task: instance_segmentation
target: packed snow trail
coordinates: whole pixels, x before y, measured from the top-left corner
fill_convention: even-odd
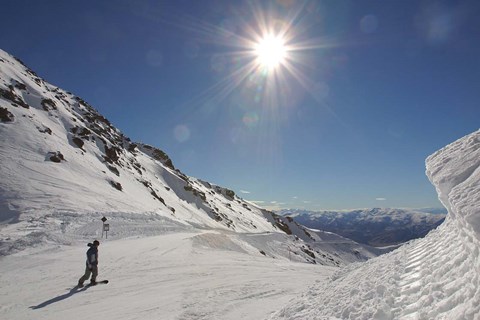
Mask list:
[[[109,285],[74,289],[79,277],[83,274],[86,245],[44,250],[32,249],[16,254],[0,258],[0,319],[27,319],[70,320],[87,318],[120,320],[125,319],[263,319],[279,309],[289,300],[298,295],[313,282],[327,278],[335,268],[300,263],[243,253],[230,244],[221,243],[222,236],[212,232],[192,233],[183,232],[145,238],[102,241],[99,249],[100,273],[98,279],[110,279]]]
[[[431,156],[427,160],[427,174],[439,193],[439,197],[449,212],[446,221],[437,229],[432,231],[423,239],[415,240],[390,253],[360,264],[349,265],[332,276],[329,281],[317,283],[301,296],[289,302],[285,308],[273,315],[270,319],[416,319],[480,319],[480,145],[480,130],[449,145]]]

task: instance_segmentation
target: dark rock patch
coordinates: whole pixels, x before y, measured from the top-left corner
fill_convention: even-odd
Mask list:
[[[14,115],[9,111],[6,108],[0,107],[0,121],[3,122],[13,122],[14,120]]]
[[[105,161],[114,164],[112,163],[116,163],[118,161],[119,157],[118,153],[120,152],[119,148],[113,146],[110,148],[105,145],[105,151],[106,155],[104,157]],[[106,145],[105,141],[104,142]]]
[[[51,161],[56,163],[60,163],[61,161],[65,161],[63,154],[59,151],[55,152],[50,152],[47,154],[47,158]]]
[[[77,137],[74,137],[73,136],[72,141],[78,148],[83,149],[84,143],[85,142],[81,139]]]
[[[112,180],[109,181],[111,186],[120,191],[124,190],[123,189],[122,185],[118,182],[116,182]]]
[[[52,130],[49,128],[45,126],[43,128],[39,127],[36,128],[40,131],[38,132],[44,133],[48,133],[50,135],[52,134]]]
[[[57,108],[55,103],[52,99],[48,99],[48,98],[46,99],[42,99],[41,104],[44,110],[47,111],[52,110],[56,110]]]
[[[120,176],[120,172],[119,171],[116,167],[111,165],[107,165],[107,167],[110,171],[118,176]]]
[[[1,89],[0,87],[0,97],[5,99],[9,101],[11,101],[12,105],[16,106],[19,105],[27,109],[29,108],[29,105],[25,103],[23,99],[15,94],[13,86],[9,86],[9,88],[10,90]]]

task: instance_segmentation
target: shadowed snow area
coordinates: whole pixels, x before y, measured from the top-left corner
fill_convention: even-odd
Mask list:
[[[412,241],[393,252],[365,262],[350,265],[334,274],[329,281],[317,283],[300,297],[295,299],[269,319],[476,319],[480,319],[480,258],[479,254],[480,240],[480,168],[480,130],[451,144],[432,155],[426,161],[427,175],[436,188],[440,199],[449,212],[445,223],[422,239]]]

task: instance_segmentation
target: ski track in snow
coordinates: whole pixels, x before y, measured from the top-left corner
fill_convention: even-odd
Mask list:
[[[351,265],[337,272],[327,281],[313,286],[299,298],[295,298],[286,308],[272,316],[271,319],[416,319],[480,319],[480,297],[478,259],[478,240],[449,232],[446,224],[442,229],[431,232],[428,238],[414,241],[393,252],[365,262]]]

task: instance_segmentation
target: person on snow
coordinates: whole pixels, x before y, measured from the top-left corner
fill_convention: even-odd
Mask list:
[[[85,281],[91,276],[90,284],[95,286],[96,282],[96,278],[98,274],[98,247],[100,244],[98,240],[94,240],[93,243],[88,243],[89,248],[86,253],[87,258],[86,263],[86,267],[84,275],[79,279],[78,283],[78,287],[82,288]]]

